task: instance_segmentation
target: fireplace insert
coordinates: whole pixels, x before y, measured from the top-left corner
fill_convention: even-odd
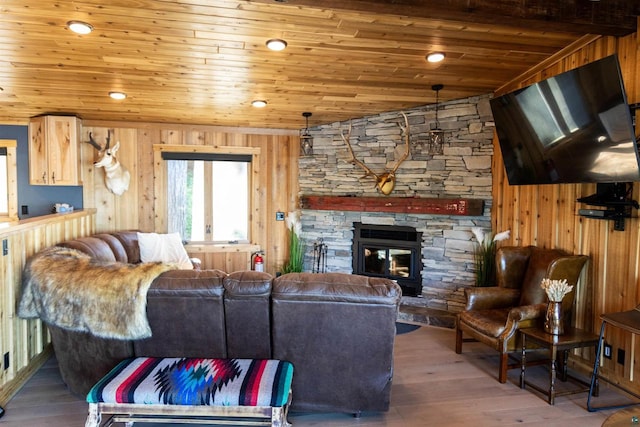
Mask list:
[[[375,277],[383,277],[396,280],[402,289],[404,296],[419,296],[422,291],[422,259],[421,252],[422,234],[412,227],[380,225],[368,225],[360,223],[354,223],[353,256],[353,273]]]

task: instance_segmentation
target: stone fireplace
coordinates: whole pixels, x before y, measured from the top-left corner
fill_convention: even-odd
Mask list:
[[[362,170],[349,163],[350,156],[340,134],[348,129],[349,122],[329,124],[310,129],[314,142],[314,155],[299,159],[299,183],[301,200],[308,196],[340,196],[357,201],[373,199],[380,201],[378,207],[366,206],[359,210],[337,206],[328,209],[304,205],[301,211],[302,235],[309,248],[320,238],[327,246],[327,271],[348,272],[358,271],[353,256],[357,231],[355,224],[372,227],[387,226],[413,229],[419,238],[418,261],[420,286],[414,286],[426,306],[454,311],[461,309],[463,303],[462,288],[474,285],[472,227],[491,228],[491,168],[494,128],[487,95],[439,104],[439,126],[445,130],[444,152],[440,155],[429,155],[426,148],[429,128],[435,117],[433,105],[403,111],[409,117],[411,150],[410,157],[397,169],[395,189],[389,197],[376,192],[371,177],[362,178]],[[393,166],[403,145],[403,135],[399,125],[404,119],[399,111],[352,120],[351,144],[356,157],[377,173]],[[438,199],[477,200],[482,208],[471,212],[451,212],[446,210],[386,209],[393,199],[412,200]],[[305,259],[305,268],[311,271],[312,255],[310,250]]]

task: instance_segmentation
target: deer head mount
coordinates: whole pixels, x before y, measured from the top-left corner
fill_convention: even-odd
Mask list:
[[[120,144],[118,141],[112,149],[110,146],[110,131],[108,131],[105,148],[102,147],[93,139],[91,131],[89,134],[89,139],[88,143],[98,150],[98,160],[94,162],[94,167],[99,168],[104,168],[105,174],[105,179],[106,187],[113,193],[117,195],[122,195],[128,189],[130,181],[130,173],[117,159],[115,155],[119,148]]]
[[[410,150],[410,132],[408,119],[405,113],[400,113],[403,115],[405,122],[405,126],[399,125],[405,136],[405,143],[406,147],[404,153],[392,169],[386,169],[382,174],[377,174],[374,172],[361,161],[356,158],[349,141],[350,139],[352,127],[350,122],[347,135],[341,132],[341,137],[346,144],[351,155],[350,163],[360,166],[365,171],[365,175],[361,178],[371,176],[375,179],[376,183],[375,185],[378,191],[385,195],[389,195],[393,190],[395,186],[395,174],[401,163],[408,157]]]

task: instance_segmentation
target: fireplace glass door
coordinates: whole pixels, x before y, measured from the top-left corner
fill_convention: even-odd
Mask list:
[[[422,290],[422,267],[421,253],[422,233],[416,231],[414,227],[383,225],[367,225],[356,222],[354,226],[354,236],[352,248],[353,253],[352,265],[354,274],[389,278],[397,281],[403,291],[403,295],[412,296],[420,295]]]
[[[364,273],[373,276],[378,275],[382,277],[397,278],[405,278],[411,276],[411,262],[413,254],[412,249],[400,248],[395,248],[381,247],[373,245],[363,245],[364,259]]]

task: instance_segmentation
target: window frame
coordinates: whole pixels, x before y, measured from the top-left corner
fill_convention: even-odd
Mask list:
[[[6,213],[0,211],[0,222],[9,222],[18,221],[17,183],[17,140],[0,139],[0,148],[6,148],[7,154],[7,198],[8,208]]]
[[[154,191],[156,195],[154,199],[155,219],[155,231],[160,232],[167,232],[168,228],[167,183],[167,164],[161,153],[194,153],[206,155],[252,156],[249,162],[249,182],[248,241],[252,242],[255,238],[255,221],[251,220],[255,217],[258,204],[258,184],[254,178],[258,176],[260,147],[229,147],[194,145],[153,144],[154,158]],[[228,244],[213,241],[193,242],[199,246],[227,246]]]

